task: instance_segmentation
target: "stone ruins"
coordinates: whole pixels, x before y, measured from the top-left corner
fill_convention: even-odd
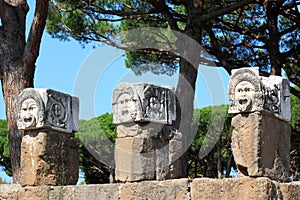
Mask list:
[[[169,87],[160,87],[145,83],[120,83],[113,92],[112,102],[113,112],[113,121],[117,125],[117,136],[115,148],[115,179],[122,182],[126,181],[157,180],[162,180],[170,178],[176,178],[181,177],[181,169],[178,165],[177,161],[182,152],[181,139],[181,134],[177,131],[173,130],[172,124],[176,116],[176,101],[173,89]]]
[[[19,95],[17,103],[18,117],[17,125],[20,130],[24,130],[24,136],[21,145],[21,183],[23,186],[50,185],[61,185],[76,184],[78,178],[79,162],[78,151],[79,141],[74,138],[74,134],[78,129],[78,116],[79,102],[78,98],[49,89],[43,89],[27,88]]]
[[[240,68],[242,69],[232,70],[232,74],[230,79],[228,88],[229,92],[230,105],[229,112],[234,114],[232,121],[233,130],[232,135],[232,149],[235,161],[238,168],[239,176],[262,177],[267,177],[274,180],[281,181],[289,181],[290,139],[290,127],[288,123],[290,119],[290,99],[289,82],[287,79],[277,76],[264,77],[260,76],[258,68]]]
[[[24,135],[21,145],[21,185],[14,185],[10,186],[12,192],[7,192],[7,187],[0,187],[0,199],[28,199],[34,195],[34,199],[60,199],[66,197],[72,199],[94,198],[109,199],[139,199],[143,198],[156,199],[158,193],[162,199],[215,199],[219,198],[232,199],[259,199],[278,198],[298,199],[300,184],[294,183],[279,183],[289,181],[290,139],[290,101],[289,80],[276,76],[263,77],[259,75],[259,68],[242,68],[233,71],[229,83],[229,91],[230,107],[228,112],[233,114],[232,150],[240,179],[190,179],[166,180],[167,179],[182,178],[183,174],[180,158],[183,153],[182,134],[173,127],[176,118],[177,100],[172,87],[161,87],[146,83],[120,83],[113,92],[112,100],[113,116],[113,123],[117,124],[117,135],[114,154],[115,164],[115,180],[120,183],[91,186],[52,187],[59,185],[71,185],[77,183],[79,168],[79,157],[78,152],[79,142],[73,135],[78,129],[78,116],[79,102],[78,98],[50,89],[38,89],[30,88],[26,89],[20,94],[16,103],[18,114],[17,124],[19,129],[24,131]],[[130,183],[144,180],[154,180],[138,183]],[[41,187],[29,187],[42,185],[49,185]]]
[[[181,133],[173,128],[176,117],[177,101],[172,87],[160,87],[146,83],[120,83],[115,89],[112,97],[113,121],[117,126],[117,136],[114,155],[115,163],[115,179],[118,183],[93,185],[59,186],[57,185],[73,185],[77,183],[79,169],[78,140],[74,138],[74,134],[78,129],[78,116],[79,102],[78,98],[49,89],[38,89],[30,88],[26,89],[20,94],[16,105],[18,112],[17,124],[19,129],[24,130],[24,135],[21,145],[21,184],[0,184],[0,199],[10,200],[15,199],[114,199],[122,200],[133,199],[258,199],[300,199],[300,182],[280,183],[289,181],[290,139],[290,127],[287,123],[290,119],[290,103],[289,80],[276,76],[264,77],[260,76],[258,68],[242,68],[233,71],[229,84],[230,107],[228,112],[233,114],[232,150],[238,170],[239,178],[235,179],[183,178],[182,168],[180,158],[183,154],[182,137]],[[174,180],[165,179],[182,178]]]

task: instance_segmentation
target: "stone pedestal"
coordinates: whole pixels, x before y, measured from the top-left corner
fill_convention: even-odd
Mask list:
[[[164,180],[170,178],[179,178],[182,174],[177,160],[180,156],[182,152],[181,134],[172,129],[172,124],[175,117],[175,97],[173,92],[170,88],[160,87],[144,83],[131,84],[129,83],[120,83],[114,91],[113,96],[113,115],[114,123],[118,124],[117,131],[117,136],[115,148],[115,177],[116,181],[130,181],[155,180]]]
[[[289,181],[289,168],[290,146],[290,125],[283,121],[265,112],[258,112],[239,114],[233,117],[232,122],[233,129],[232,136],[232,149],[235,161],[237,165],[240,176],[261,177],[264,176],[274,180],[283,181]]]
[[[168,126],[165,127],[160,124],[150,123],[151,124],[143,123],[131,123],[127,124],[118,125],[117,131],[118,135],[115,146],[115,178],[117,181],[128,182],[147,180],[163,180],[171,178],[177,178],[181,177],[181,168],[178,164],[178,159],[182,153],[181,136],[178,132],[173,133],[171,128]]]
[[[74,138],[74,134],[59,133],[51,130],[47,130],[43,131],[26,131],[21,144],[21,183],[23,186],[52,185],[73,185],[77,183],[78,177],[79,156],[78,154],[79,140]]]
[[[147,135],[141,135],[133,137],[116,138],[115,155],[115,161],[116,165],[115,174],[115,179],[122,182],[127,181],[151,180],[155,179],[155,161],[154,150],[151,138],[147,137]]]
[[[24,134],[21,145],[21,186],[53,185],[63,185],[76,184],[78,179],[79,163],[79,157],[78,153],[79,141],[74,138],[74,134],[77,130],[78,124],[78,114],[79,102],[77,98],[63,93],[48,89],[39,89],[29,88],[22,91],[18,98],[17,104],[18,114],[18,128],[24,130]]]
[[[229,82],[229,91],[230,105],[229,112],[234,114],[232,121],[233,130],[232,135],[232,149],[234,157],[240,176],[263,177],[267,177],[274,180],[281,181],[289,181],[290,139],[291,130],[288,122],[290,119],[290,100],[289,83],[287,79],[277,76],[263,77],[259,76],[258,68],[242,68],[237,70],[233,70],[231,78]]]

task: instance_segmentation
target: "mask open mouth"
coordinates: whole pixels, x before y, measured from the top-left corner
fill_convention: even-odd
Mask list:
[[[247,99],[239,99],[238,102],[238,110],[242,112],[248,111],[251,110],[252,104],[251,100]]]
[[[28,123],[32,122],[33,118],[31,117],[26,117],[25,119],[24,117],[24,122],[27,123]]]
[[[27,128],[35,126],[35,118],[31,115],[26,115],[28,116],[24,116],[23,121],[24,126]]]
[[[248,104],[248,100],[246,99],[240,99],[239,102],[240,105],[243,105]]]

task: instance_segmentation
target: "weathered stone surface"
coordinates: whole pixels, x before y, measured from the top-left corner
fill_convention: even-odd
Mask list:
[[[118,181],[131,181],[150,180],[155,179],[155,164],[154,151],[152,142],[151,138],[150,138],[145,135],[137,135],[139,136],[132,137],[118,138],[116,139],[115,154],[115,179]]]
[[[179,180],[157,181],[147,181],[139,183],[127,183],[121,186],[120,200],[129,200],[127,199],[136,200],[142,200],[146,199],[151,200],[184,200],[188,199],[188,179],[177,179]]]
[[[256,112],[252,113],[237,114],[232,120],[232,125],[234,128],[232,134],[232,149],[235,161],[238,167],[239,172],[239,176],[250,176],[257,177],[261,176],[268,177],[274,180],[288,181],[289,179],[290,133],[290,126],[285,122],[265,112]]]
[[[19,191],[16,199],[21,200],[48,200],[49,198],[49,196],[50,188],[46,186],[41,186],[39,187],[24,187],[21,189]]]
[[[273,76],[265,77],[259,76],[259,68],[239,68],[241,69],[232,70],[232,74],[230,79],[228,88],[230,104],[229,113],[246,113],[263,110],[283,120],[288,121],[290,120],[290,98],[289,83],[288,79],[278,76]]]
[[[260,77],[258,68],[242,68],[233,71],[229,83],[229,91],[230,107],[228,112],[235,114],[232,120],[232,124],[234,128],[232,135],[232,149],[235,161],[238,167],[239,175],[259,177],[260,176],[268,177],[274,180],[289,181],[290,139],[290,128],[287,123],[290,119],[290,101],[289,80],[278,76]]]
[[[175,97],[173,89],[169,87],[160,87],[145,83],[120,83],[116,88],[113,93],[112,101],[113,113],[113,122],[117,124],[132,122],[155,122],[165,124],[172,124],[172,122],[175,118],[176,108]]]
[[[74,134],[58,133],[57,131],[47,130],[41,131],[37,130],[35,131],[27,131],[22,139],[21,150],[21,184],[24,186],[29,185],[33,186],[38,185],[59,185],[76,184],[78,179],[79,161],[78,151],[79,141],[74,138]]]
[[[117,137],[120,138],[127,137],[131,137],[141,135],[147,135],[147,137],[159,137],[159,135],[164,127],[164,125],[163,124],[155,123],[151,122],[153,123],[127,123],[119,124],[117,127]],[[166,135],[164,135],[164,137],[169,137]]]
[[[51,189],[49,195],[49,199],[54,200],[98,200],[96,199],[103,200],[118,200],[119,192],[119,185],[117,184],[100,184],[98,185],[87,185],[71,186],[51,187]]]
[[[228,200],[245,200],[243,199],[260,200],[264,199],[273,200],[283,199],[286,200],[293,200],[300,199],[300,182],[281,183],[265,178],[256,178],[244,177],[242,178],[214,179],[202,178],[190,180],[186,179],[180,179],[164,181],[147,181],[135,183],[115,184],[82,185],[66,186],[48,186],[26,187],[16,184],[0,184],[0,199],[3,200],[74,200],[92,200],[96,199],[105,200],[142,200],[146,199],[151,200],[167,199],[174,200],[180,199],[185,200],[200,200],[198,199],[211,200],[221,199]]]
[[[22,91],[18,98],[17,104],[18,115],[18,119],[17,123],[19,129],[24,130],[32,130],[46,128],[62,132],[71,133],[78,130],[78,116],[79,102],[78,98],[56,91],[50,89],[34,88],[27,88]]]
[[[177,178],[182,178],[184,173],[184,168],[182,165],[181,157],[184,153],[184,151],[182,141],[182,134],[178,131],[174,131],[172,139],[170,139],[169,144],[169,177],[167,177],[172,179]]]
[[[258,68],[242,68],[237,70],[232,70],[232,74],[229,83],[228,87],[230,104],[229,113],[233,113],[250,112],[261,110],[263,106],[263,95],[261,82],[259,74]]]
[[[158,123],[130,123],[126,124],[120,124],[117,129],[118,137],[116,140],[115,153],[115,179],[122,182],[127,181],[156,180],[163,180],[171,178],[178,178],[182,177],[182,167],[178,160],[183,153],[182,151],[181,134],[178,132],[174,132],[170,126],[164,126]]]
[[[282,195],[282,199],[287,200],[299,200],[300,198],[300,182],[298,181],[299,182],[285,183],[277,183],[278,187],[279,188]]]
[[[7,200],[17,199],[17,196],[20,190],[22,189],[21,185],[17,184],[0,184],[0,199]]]
[[[112,100],[113,112],[113,122],[118,124],[117,131],[117,140],[115,148],[115,180],[120,181],[162,180],[170,178],[182,177],[180,167],[178,160],[182,154],[181,134],[177,133],[171,126],[176,116],[176,100],[173,90],[168,87],[160,87],[145,83],[120,83],[114,91]]]
[[[277,117],[281,119],[286,121],[290,121],[291,117],[290,106],[290,85],[288,79],[284,78],[280,76],[274,76],[272,75],[268,77],[261,77],[262,84],[263,88],[264,98],[264,106],[263,108],[268,111],[269,111]]]
[[[236,179],[207,179],[209,178],[194,179],[191,185],[191,199],[195,199],[216,200],[214,199],[235,200],[247,199],[256,200],[268,199],[270,200],[274,199],[279,199],[279,191],[277,191],[276,187],[270,179],[266,178],[261,178],[253,179],[246,177],[242,178]]]

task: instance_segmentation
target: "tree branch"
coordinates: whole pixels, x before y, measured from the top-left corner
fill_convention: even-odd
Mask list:
[[[215,35],[211,29],[207,27],[203,29],[205,29],[205,30],[208,34],[211,39],[211,43],[212,45],[211,49],[213,53],[222,65],[226,71],[230,74],[231,73],[231,69],[235,67],[230,63],[227,62],[225,58],[224,60],[222,54],[221,56],[221,51],[219,50],[220,48],[216,37],[215,36]]]
[[[291,67],[286,66],[288,65],[283,65],[283,68],[286,73],[288,77],[290,82],[291,82],[299,87],[300,87],[300,83],[299,76],[295,73],[294,72],[291,68]]]
[[[26,70],[32,71],[35,68],[35,64],[36,60],[39,55],[41,40],[45,26],[48,12],[48,7],[49,1],[47,0],[36,0],[36,5],[35,12],[30,31],[24,53],[23,58]]]
[[[86,6],[82,4],[78,4],[75,9],[84,10],[87,12],[93,12],[101,14],[114,15],[122,17],[126,16],[150,14],[157,14],[157,10],[156,9],[142,10],[130,11],[116,10],[112,10],[106,9],[94,4],[91,4],[94,6]],[[55,6],[60,10],[58,11],[67,12],[71,12],[75,10],[65,10],[58,6]],[[88,5],[88,1],[86,0],[85,1]]]
[[[4,0],[0,0],[0,19],[2,14],[3,16],[3,14]]]
[[[300,99],[300,91],[299,91],[292,87],[290,87],[290,91],[292,95],[293,94],[294,95]]]
[[[220,9],[216,10],[216,11],[206,14],[205,14],[200,17],[200,21],[202,22],[206,22],[210,20],[214,19],[220,16],[231,12],[239,8],[241,8],[252,3],[258,2],[255,0],[242,0],[244,1],[239,1],[236,3],[230,6]]]
[[[171,12],[170,11],[169,7],[165,4],[165,1],[157,0],[159,1],[155,0],[148,0],[151,5],[155,8],[163,13],[170,26],[172,30],[179,31],[179,29],[176,21],[173,17]]]

